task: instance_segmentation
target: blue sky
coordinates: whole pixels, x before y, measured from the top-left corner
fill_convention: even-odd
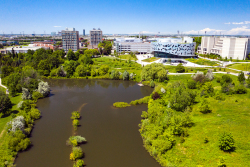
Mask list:
[[[170,34],[177,33],[177,30],[186,34],[200,34],[204,34],[205,30],[207,34],[211,34],[246,35],[250,35],[250,0],[242,0],[238,1],[234,0],[172,0],[78,0],[59,0],[61,1],[42,0],[38,1],[34,0],[1,0],[0,17],[0,33],[10,34],[12,32],[15,34],[24,31],[24,33],[33,33],[40,34],[45,32],[49,33],[62,30],[66,27],[75,27],[82,35],[82,29],[85,29],[87,34],[92,28],[101,28],[104,34],[118,34],[137,33],[142,31],[145,33],[151,33]]]

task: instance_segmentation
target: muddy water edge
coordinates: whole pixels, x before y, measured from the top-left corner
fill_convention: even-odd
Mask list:
[[[53,167],[70,167],[74,165],[69,158],[71,148],[66,145],[66,140],[74,133],[70,117],[72,111],[80,110],[81,115],[80,126],[77,131],[77,135],[80,135],[86,138],[88,142],[81,146],[85,154],[84,161],[88,167],[161,167],[149,154],[144,148],[140,134],[138,125],[141,119],[141,112],[147,110],[147,105],[141,105],[118,109],[113,107],[112,104],[119,101],[129,102],[133,100],[141,98],[150,94],[154,90],[149,87],[139,87],[136,82],[128,81],[100,80],[60,79],[56,80],[47,80],[52,90],[50,98],[38,100],[37,106],[42,113],[42,118],[36,122],[32,134],[31,139],[33,146],[27,151],[20,153],[16,160],[17,167],[42,167],[46,166]]]

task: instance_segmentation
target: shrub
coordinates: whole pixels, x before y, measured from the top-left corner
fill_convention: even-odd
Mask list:
[[[243,84],[240,84],[236,86],[235,89],[235,93],[238,94],[246,94],[247,93],[247,89],[246,88]]]
[[[39,119],[41,114],[39,110],[35,108],[31,108],[30,113],[31,118],[34,120],[35,120]]]
[[[221,94],[218,92],[215,94],[215,99],[218,100],[224,101],[225,99],[225,97]]]
[[[220,85],[226,84],[224,83],[230,84],[228,83],[232,83],[232,79],[228,74],[224,74],[226,75],[223,75],[220,83],[222,84]]]
[[[72,140],[76,140],[78,144],[79,143],[82,143],[87,141],[84,137],[78,136],[72,136],[68,139]]]
[[[194,81],[202,83],[204,83],[206,79],[204,73],[202,72],[197,71],[196,73],[191,76],[192,77]]]
[[[22,88],[22,99],[24,100],[31,99],[32,98],[32,94],[30,93],[28,89],[24,88]]]
[[[74,119],[72,123],[73,127],[77,128],[79,125],[79,120],[75,119]]]
[[[73,167],[83,167],[84,165],[84,161],[80,159],[75,162]]]
[[[130,80],[133,80],[136,75],[137,74],[131,73],[130,74],[129,78],[130,76]]]
[[[244,82],[245,80],[245,76],[243,72],[241,71],[238,75],[238,79],[240,83]]]
[[[234,86],[230,83],[226,83],[226,82],[222,85],[221,90],[221,92],[224,93],[229,94],[233,94],[234,92]]]
[[[212,71],[212,69],[208,69],[208,71],[206,75],[205,74],[206,79],[212,81],[214,78]]]
[[[221,77],[216,77],[216,82],[219,83],[221,82]]]
[[[227,133],[225,132],[220,136],[219,143],[219,148],[224,151],[234,151],[235,147],[235,142],[231,133]]]
[[[123,80],[129,80],[129,73],[125,70],[123,73]]]
[[[73,147],[72,149],[72,153],[70,155],[70,159],[74,161],[74,160],[79,159],[83,157],[83,152],[81,148],[82,147]]]
[[[171,108],[177,111],[184,111],[187,107],[192,105],[194,102],[196,95],[197,94],[193,91],[186,89],[186,88],[183,84],[179,83],[175,83],[175,85],[170,89],[174,89],[172,91],[169,99],[170,105]]]
[[[225,160],[225,158],[221,156],[220,156],[217,164],[218,166],[219,167],[226,167]]]
[[[78,111],[73,111],[72,114],[71,119],[74,119],[72,120],[76,119],[80,119],[80,112]]]
[[[211,82],[207,82],[207,84],[206,82],[202,88],[202,92],[201,96],[205,95],[204,96],[206,97],[215,95],[214,94],[214,90],[213,86]]]
[[[25,134],[22,133],[22,131],[18,130],[16,132],[12,132],[8,135],[12,135],[11,136],[7,142],[8,148],[13,151],[17,151],[17,152],[22,150],[22,151],[26,150],[31,143],[29,138],[26,138]]]
[[[154,92],[152,96],[152,99],[155,100],[159,99],[160,97],[160,95],[156,92]]]
[[[162,94],[166,93],[166,90],[163,88],[161,88],[161,92]]]
[[[147,104],[149,102],[150,98],[150,96],[146,96],[142,98],[137,100],[133,101],[130,102],[131,105],[143,104]]]
[[[185,68],[182,63],[180,63],[175,67],[177,68],[175,68],[177,73],[181,73],[185,72]]]
[[[206,99],[202,99],[202,100],[199,107],[199,111],[204,114],[210,113],[211,111],[210,106],[207,100]]]
[[[187,83],[187,87],[190,89],[196,89],[196,82],[193,80],[189,80]]]
[[[150,85],[151,88],[154,88],[155,86],[155,84],[153,80],[151,80]]]
[[[18,110],[20,108],[21,108],[24,101],[20,101],[17,105]]]
[[[38,90],[39,94],[40,93],[45,97],[47,97],[50,93],[50,88],[47,82],[45,82],[41,81],[40,83],[39,81]]]
[[[124,102],[117,102],[113,103],[113,106],[119,108],[127,107],[130,106],[128,103]]]
[[[113,70],[110,75],[110,79],[114,80],[118,80],[120,75],[120,72],[116,70]]]
[[[16,130],[21,130],[23,133],[25,125],[25,120],[23,116],[19,116],[15,118],[14,118],[12,121],[8,122],[7,126],[10,128],[7,130],[14,132],[18,131]]]
[[[36,91],[34,91],[32,95],[32,97],[35,102],[39,99],[43,98],[43,94],[40,93]]]

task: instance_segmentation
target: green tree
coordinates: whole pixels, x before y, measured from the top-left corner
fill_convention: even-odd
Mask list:
[[[240,83],[244,82],[245,80],[245,76],[243,72],[241,71],[238,76],[238,79]]]
[[[160,70],[161,72],[159,73],[162,78],[162,75],[164,79],[165,77],[165,72],[161,71],[164,70],[166,71],[163,64],[157,63],[151,63],[153,64],[146,65],[143,69],[141,73],[141,79],[144,80],[149,81],[153,80],[158,79],[158,75],[157,75]]]
[[[21,86],[18,86],[20,81],[21,77],[19,73],[13,73],[9,75],[7,79],[7,85],[9,92],[11,96],[15,96],[17,93],[21,91]]]
[[[125,70],[123,73],[123,80],[129,80],[129,73]]]
[[[107,65],[102,65],[99,69],[98,71],[101,76],[102,76],[107,74],[109,70],[109,66]]]
[[[0,91],[0,115],[5,115],[12,107],[12,103],[11,103],[10,99],[4,92]],[[0,117],[1,119],[1,116]]]
[[[83,54],[85,55],[80,55],[79,62],[86,65],[89,64],[93,64],[93,61],[91,57],[91,54]]]
[[[179,63],[176,67],[176,71],[177,73],[181,73],[185,72],[185,68],[182,63]]]
[[[76,77],[82,77],[86,76],[87,72],[87,69],[84,65],[81,65],[77,66],[77,67],[74,74]]]
[[[70,49],[69,49],[67,54],[67,58],[69,61],[72,60],[76,61],[77,60],[74,52]]]
[[[164,82],[162,81],[168,80],[167,71],[164,69],[162,69],[157,72],[157,77],[159,82]]]
[[[224,151],[233,151],[235,148],[235,142],[231,133],[227,133],[225,132],[220,136],[219,143],[219,148]]]

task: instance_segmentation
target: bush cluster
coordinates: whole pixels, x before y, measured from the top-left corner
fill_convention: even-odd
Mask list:
[[[72,114],[71,118],[72,120],[72,124],[75,130],[77,130],[77,128],[80,124],[79,125],[80,113],[79,111],[73,111]]]
[[[122,108],[130,106],[131,105],[125,102],[115,102],[114,104],[113,102],[113,106],[118,108]]]

